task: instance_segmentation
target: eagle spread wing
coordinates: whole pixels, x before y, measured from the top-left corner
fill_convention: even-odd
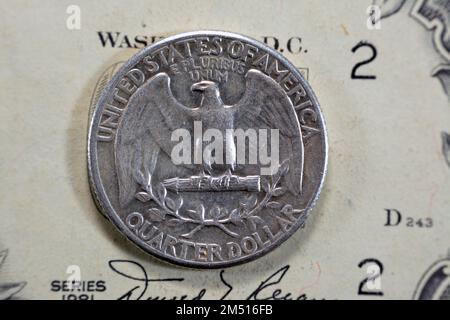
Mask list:
[[[279,129],[280,142],[279,143],[280,163],[287,159],[289,160],[289,172],[287,176],[287,181],[289,189],[292,193],[297,194],[301,192],[303,169],[304,148],[299,123],[291,101],[283,89],[270,77],[255,69],[250,69],[246,75],[246,90],[240,101],[234,106],[237,110],[235,121],[235,127],[244,129],[248,128],[261,129]]]
[[[171,175],[184,176],[196,168],[196,165],[171,166],[170,155],[178,141],[171,141],[172,132],[179,128],[184,128],[193,133],[193,121],[201,116],[199,108],[188,108],[179,103],[173,96],[170,87],[170,79],[166,73],[159,73],[142,85],[131,98],[128,105],[123,114],[118,127],[115,145],[115,161],[119,185],[119,201],[122,206],[127,205],[133,198],[137,189],[136,181],[146,183],[148,173],[159,178]],[[298,121],[290,99],[280,86],[271,78],[256,70],[249,70],[246,75],[246,90],[241,100],[235,105],[230,107],[236,110],[234,114],[234,127],[244,129],[279,129],[280,137],[279,149],[280,153],[279,161],[289,160],[289,173],[287,179],[289,190],[296,195],[301,191],[303,167],[303,144]],[[155,169],[158,157],[165,157],[164,164]]]
[[[171,133],[178,128],[184,128],[192,132],[193,122],[197,109],[189,108],[182,105],[173,97],[170,87],[170,79],[166,73],[159,73],[150,79],[142,86],[136,92],[131,98],[118,126],[115,150],[115,161],[119,185],[119,202],[123,207],[133,198],[137,188],[136,179],[142,179],[137,172],[154,171],[155,165],[161,149],[169,158],[173,147],[178,141],[171,141]]]

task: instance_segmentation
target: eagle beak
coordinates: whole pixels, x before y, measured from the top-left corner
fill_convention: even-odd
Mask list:
[[[198,91],[202,92],[208,88],[208,87],[216,85],[214,84],[216,83],[209,81],[199,81],[201,82],[194,83],[191,87],[191,91]]]

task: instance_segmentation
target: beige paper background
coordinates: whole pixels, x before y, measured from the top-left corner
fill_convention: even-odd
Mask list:
[[[309,68],[309,80],[322,106],[329,133],[329,170],[323,193],[306,226],[273,252],[253,262],[225,270],[225,279],[235,287],[229,298],[245,298],[268,276],[287,264],[291,268],[277,287],[294,296],[304,293],[310,298],[383,298],[410,299],[423,272],[435,261],[446,257],[450,244],[449,194],[450,170],[442,157],[440,131],[450,129],[450,105],[438,80],[430,76],[431,70],[442,61],[431,44],[432,35],[408,14],[410,3],[397,14],[383,21],[381,30],[368,30],[366,26],[368,1],[148,1],[105,1],[18,1],[0,4],[0,30],[2,45],[0,56],[1,125],[0,130],[0,250],[9,249],[9,254],[0,270],[0,283],[22,281],[28,282],[16,297],[61,299],[62,293],[50,291],[50,281],[67,279],[66,269],[71,265],[80,266],[82,280],[106,280],[107,292],[94,294],[96,299],[114,299],[133,287],[133,283],[113,273],[108,267],[109,259],[131,259],[141,263],[152,278],[184,277],[183,283],[152,283],[146,296],[179,296],[186,293],[191,296],[203,288],[208,289],[205,298],[219,298],[227,289],[220,281],[219,270],[204,271],[184,269],[157,261],[128,242],[98,213],[89,191],[86,162],[86,146],[89,106],[97,80],[108,67],[133,55],[137,49],[102,48],[97,31],[119,31],[133,37],[137,35],[166,36],[190,30],[213,29],[237,32],[262,40],[262,36],[276,36],[284,44],[290,37],[299,36],[308,52],[299,54],[284,53],[295,65]],[[384,264],[384,272],[381,278],[383,297],[357,296],[358,285],[367,273],[358,263],[367,258],[376,258]],[[351,49],[362,39],[377,45],[378,55],[374,62],[361,68],[361,72],[378,75],[374,81],[350,80],[350,73],[354,64],[370,55],[365,49],[352,54]],[[385,208],[397,208],[406,216],[417,218],[433,217],[433,228],[385,227]],[[73,3],[81,8],[81,30],[66,29],[66,7]]]

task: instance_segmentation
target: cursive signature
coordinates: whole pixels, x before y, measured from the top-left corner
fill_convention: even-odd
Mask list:
[[[108,264],[111,270],[117,275],[130,281],[131,287],[118,297],[119,300],[202,300],[207,293],[207,288],[201,288],[198,292],[182,294],[178,296],[149,296],[148,293],[151,283],[183,282],[186,279],[181,277],[167,278],[151,278],[144,267],[138,261],[128,260],[110,260]],[[283,291],[281,287],[284,278],[290,269],[290,265],[285,265],[261,281],[257,288],[249,290],[250,294],[245,298],[248,300],[303,300],[309,299],[305,293],[295,293]],[[221,270],[219,274],[219,278],[224,290],[222,295],[218,300],[231,299],[239,299],[233,296],[234,288],[231,281],[225,279],[225,270]]]

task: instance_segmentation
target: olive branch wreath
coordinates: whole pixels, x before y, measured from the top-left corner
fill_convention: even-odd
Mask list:
[[[183,199],[181,195],[177,195],[173,197],[169,196],[166,188],[161,182],[154,184],[152,181],[152,172],[155,166],[152,162],[149,167],[144,169],[144,174],[139,168],[135,178],[141,189],[140,191],[135,194],[136,199],[144,203],[152,201],[158,206],[148,209],[151,220],[158,222],[166,221],[167,226],[177,226],[183,224],[191,224],[196,226],[188,232],[180,236],[186,238],[192,238],[195,233],[208,226],[214,227],[218,228],[227,234],[233,237],[239,237],[238,234],[229,229],[228,224],[236,225],[243,224],[255,232],[258,223],[265,222],[256,214],[260,211],[265,208],[277,210],[284,214],[289,215],[294,212],[301,212],[302,210],[294,209],[292,205],[288,204],[284,205],[276,201],[270,201],[275,197],[280,197],[286,192],[286,188],[280,186],[280,180],[286,175],[289,170],[288,161],[284,161],[278,168],[277,172],[273,175],[261,181],[261,187],[265,194],[260,202],[255,193],[241,200],[237,208],[229,210],[216,204],[209,209],[207,214],[203,204],[199,203],[195,207],[187,209],[183,207]]]

